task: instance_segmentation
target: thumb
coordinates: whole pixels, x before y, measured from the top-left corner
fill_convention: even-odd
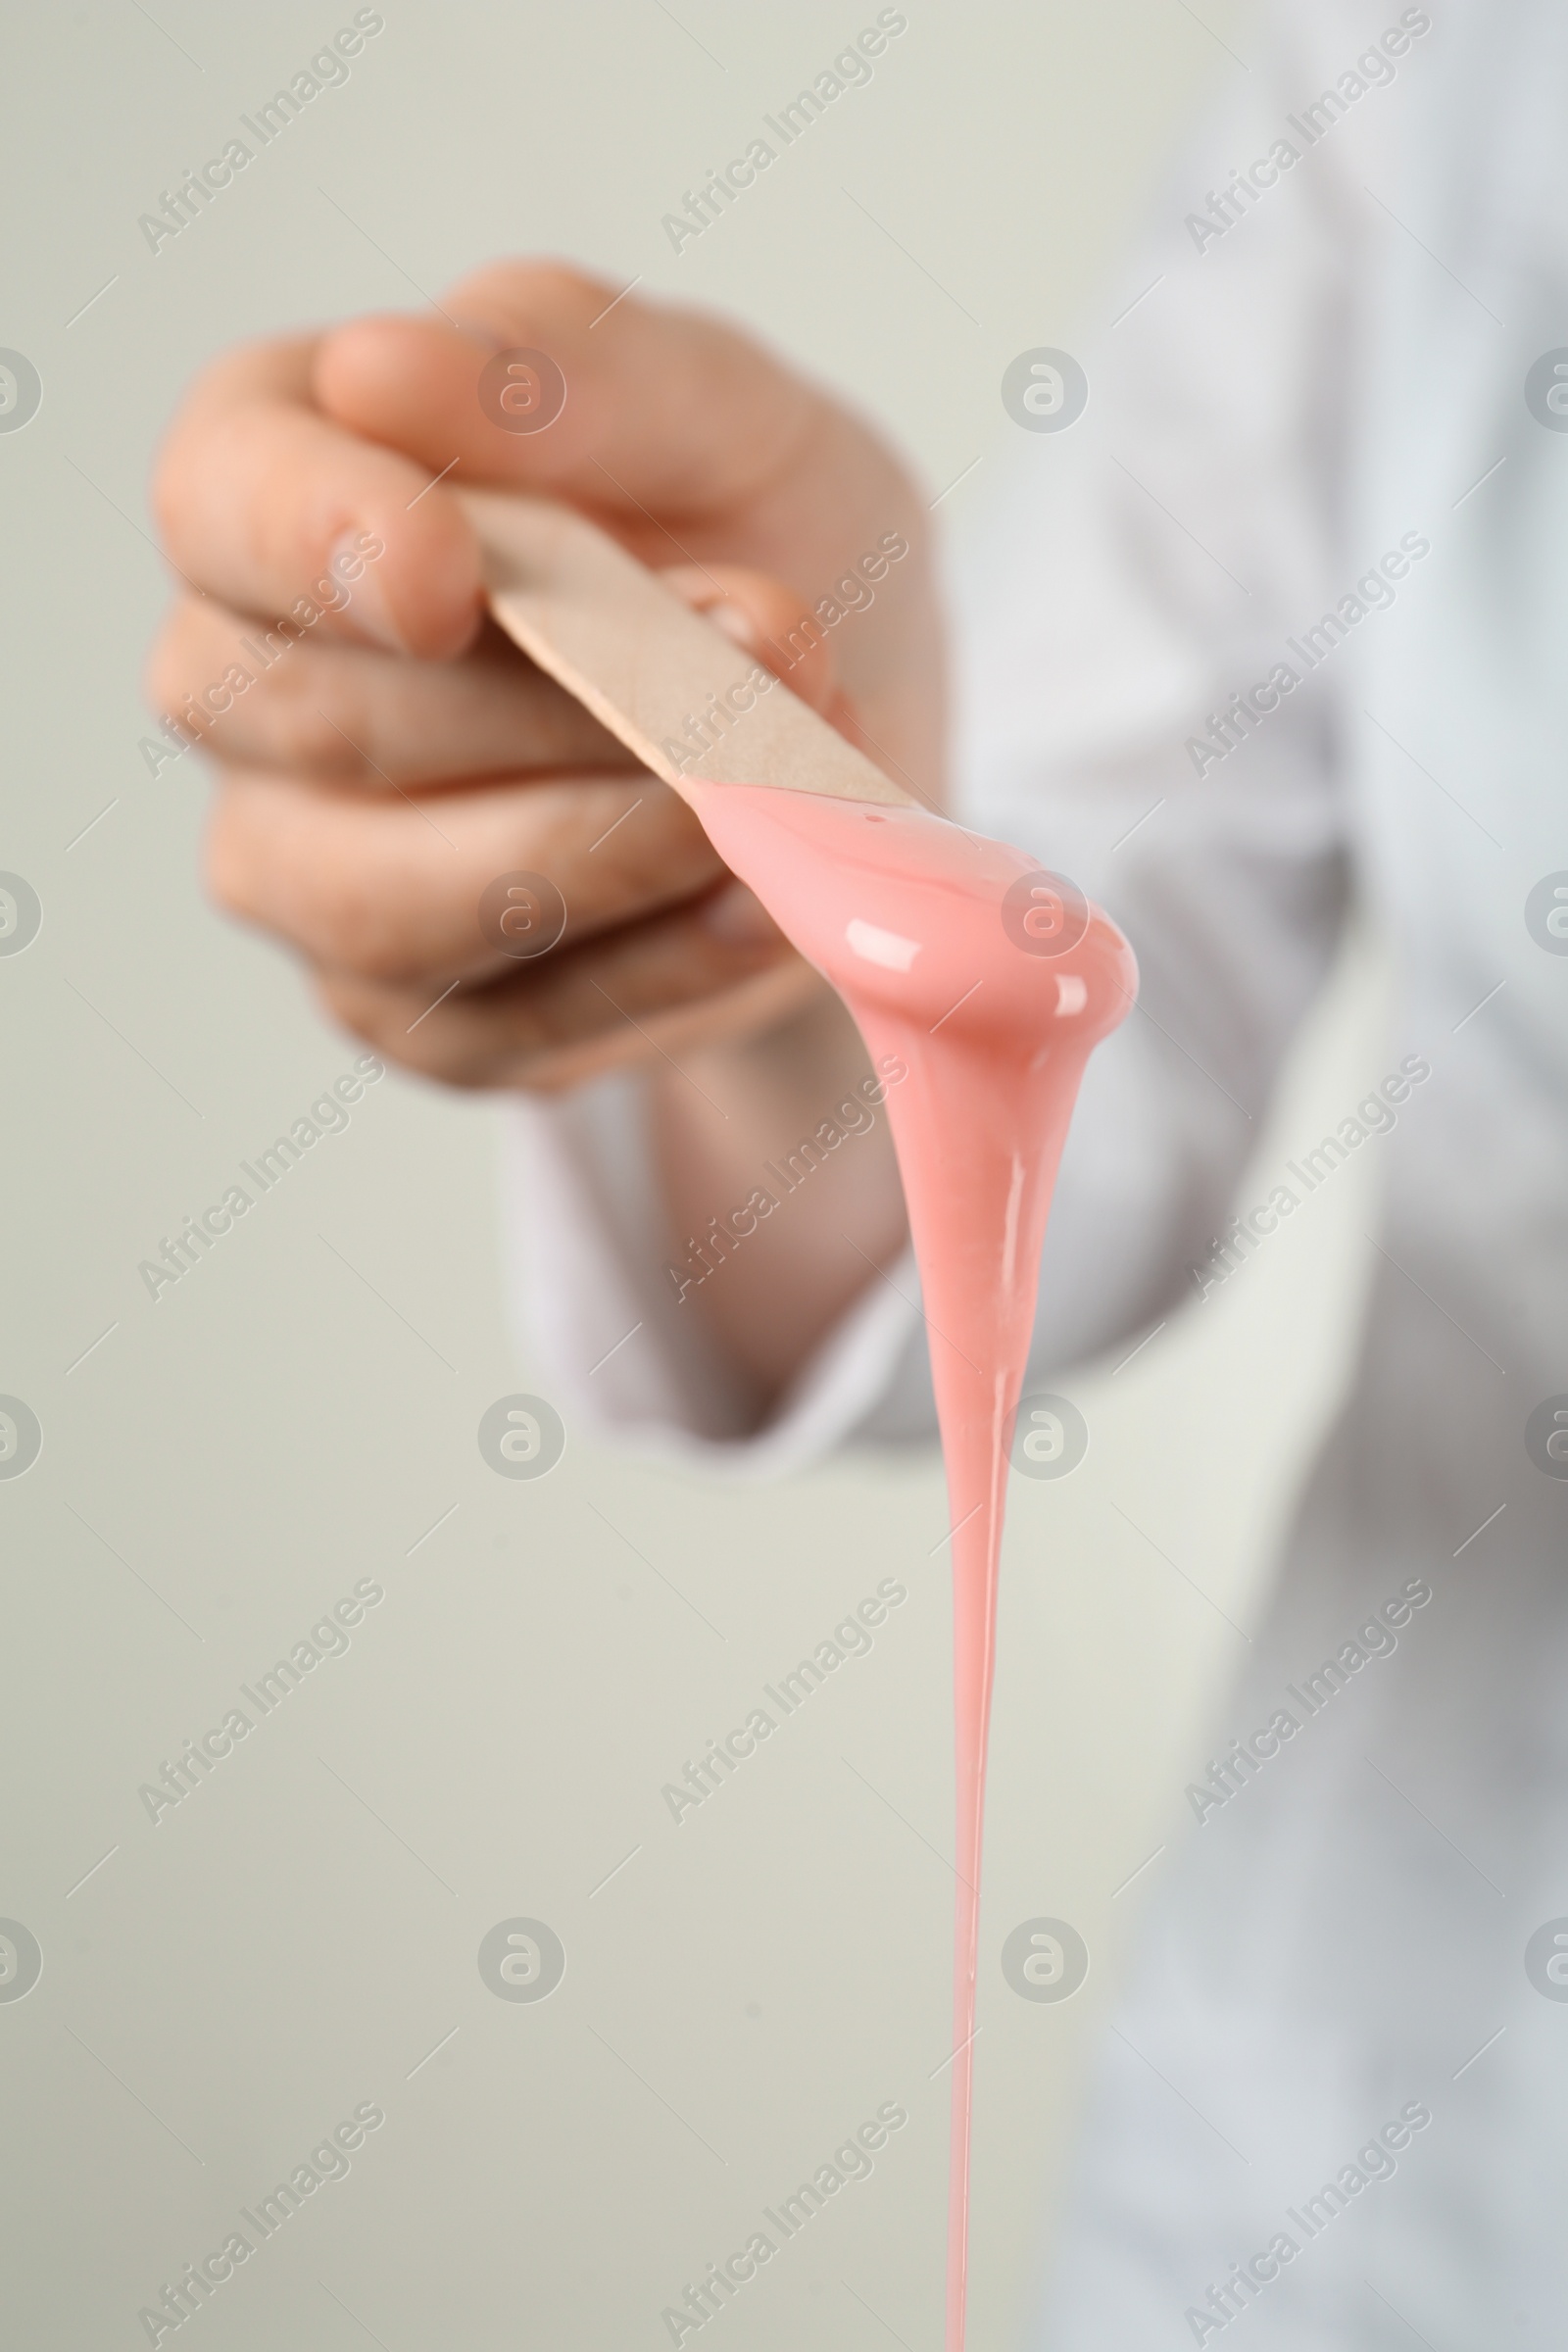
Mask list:
[[[354,320],[323,336],[314,357],[313,393],[325,413],[354,431],[417,458],[433,472],[457,466],[462,481],[533,489],[596,511],[635,541],[661,513],[700,520],[732,514],[776,479],[824,407],[819,396],[748,338],[706,315],[644,302],[564,265],[508,261],[467,276],[447,297],[444,318],[374,317]],[[528,353],[526,393],[494,375],[496,363]]]

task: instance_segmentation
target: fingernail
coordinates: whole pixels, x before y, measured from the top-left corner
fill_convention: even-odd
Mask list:
[[[703,616],[748,652],[756,652],[758,644],[758,633],[750,618],[741,609],[726,601],[720,600],[703,608]]]
[[[780,942],[782,935],[760,903],[747,887],[738,881],[730,881],[707,900],[700,910],[700,918],[710,933],[726,944],[737,946],[758,946]]]
[[[359,629],[392,651],[405,651],[404,641],[393,616],[378,566],[386,550],[378,532],[365,530],[345,532],[333,547],[326,568],[332,582],[338,583],[339,594],[346,599]],[[379,555],[367,552],[378,548]]]

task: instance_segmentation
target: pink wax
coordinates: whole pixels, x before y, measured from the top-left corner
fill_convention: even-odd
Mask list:
[[[1033,1328],[1039,1258],[1054,1177],[1087,1055],[1129,1010],[1138,984],[1134,956],[1114,926],[1059,878],[1044,874],[1025,854],[912,808],[873,806],[800,791],[694,782],[688,788],[714,847],[848,1004],[873,1059],[898,1054],[910,1072],[887,1102],[918,1264],[948,1484],[954,1587],[957,1872],[947,2352],[962,2352],[965,2311],[969,2149],[986,1747],[994,1670],[999,1560],[1011,1433]]]

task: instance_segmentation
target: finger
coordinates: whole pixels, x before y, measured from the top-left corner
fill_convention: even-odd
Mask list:
[[[249,347],[218,364],[197,384],[170,431],[154,476],[154,508],[172,562],[189,582],[240,610],[269,616],[280,637],[297,639],[319,624],[366,640],[438,660],[456,655],[472,639],[481,618],[479,552],[463,512],[416,459],[363,438],[318,414],[311,397],[312,340],[293,339]]]
[[[264,625],[210,600],[182,599],[166,624],[150,660],[147,690],[157,709],[178,717],[211,707],[206,698],[213,683],[228,679],[228,708],[208,721],[214,751],[236,765],[278,769],[382,792],[467,776],[583,768],[606,772],[636,765],[631,756],[571,697],[529,662],[491,625],[460,663],[421,662],[375,649],[315,638],[267,654]],[[230,672],[237,663],[251,680],[236,693]]]
[[[566,946],[710,891],[726,869],[684,803],[651,775],[497,782],[421,797],[393,793],[374,801],[357,789],[260,771],[230,770],[222,778],[206,844],[208,889],[227,910],[285,939],[321,966],[396,986],[490,976],[514,960],[504,934],[480,919],[483,895],[500,877],[521,873],[545,876],[564,901]]]
[[[806,626],[811,616],[795,593],[775,577],[747,567],[716,564],[704,566],[672,566],[661,574],[667,587],[760,661],[816,711],[830,716],[842,700],[834,647],[819,626]]]
[[[679,1069],[683,1050],[764,1029],[784,1019],[826,984],[785,942],[744,886],[731,881],[710,900],[622,931],[538,969],[478,989],[460,988],[440,1003],[419,1003],[417,994],[333,973],[318,975],[318,993],[335,1017],[385,1054],[423,1075],[462,1087],[520,1087],[550,1093],[614,1069],[646,1065]]]
[[[618,516],[634,540],[649,528],[670,556],[681,550],[650,517],[698,519],[734,511],[781,473],[823,410],[819,396],[751,340],[702,314],[616,296],[615,286],[557,264],[510,260],[462,280],[445,305],[466,326],[391,315],[352,321],[324,336],[314,354],[313,384],[322,411],[355,431],[419,458],[433,473],[455,464],[460,480],[529,486]],[[542,429],[516,432],[480,385],[483,365],[506,349],[542,350],[564,378],[565,402]],[[477,352],[469,322],[490,331],[491,350]]]
[[[671,567],[662,575],[673,591],[756,657],[856,747],[882,764],[884,751],[864,730],[858,706],[840,681],[835,647],[811,612],[783,582],[767,572],[714,563],[710,565]]]

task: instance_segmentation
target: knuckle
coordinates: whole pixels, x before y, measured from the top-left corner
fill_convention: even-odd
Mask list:
[[[403,1041],[402,1058],[406,1066],[419,1075],[462,1093],[480,1093],[494,1087],[497,1082],[496,1068],[489,1054],[480,1055],[472,1052],[461,1054],[434,1042],[416,1051],[416,1040]]]
[[[418,908],[374,858],[341,854],[318,864],[304,887],[308,891],[303,929],[326,961],[364,983],[378,987],[419,989],[425,985],[435,967],[421,935]],[[432,986],[432,995],[443,984],[438,976]]]
[[[318,893],[317,933],[335,960],[364,980],[383,985],[415,982],[407,946],[400,939],[398,925],[365,886],[361,877],[351,872],[339,874]]]
[[[511,319],[519,329],[547,321],[586,324],[616,289],[606,281],[568,263],[555,259],[498,262],[470,275],[457,290],[458,298],[495,306],[500,318]]]
[[[364,811],[267,771],[241,770],[227,782],[215,807],[204,847],[204,879],[209,893],[226,911],[275,932],[348,984],[420,989],[442,958],[432,940],[427,889],[385,853]]]
[[[204,510],[202,450],[209,427],[196,421],[205,382],[203,377],[192,388],[156,455],[149,489],[149,506],[164,545],[179,551],[192,546],[198,534]]]
[[[255,859],[243,825],[236,822],[228,800],[220,798],[208,828],[202,850],[203,884],[210,898],[224,911],[237,917],[250,917],[255,907]]]
[[[160,712],[170,713],[175,710],[186,690],[189,671],[178,637],[172,627],[164,630],[153,643],[144,665],[142,685],[144,699],[149,707]]]
[[[317,999],[329,1017],[387,1060],[416,1075],[461,1091],[479,1091],[495,1083],[494,1053],[475,1041],[460,1041],[429,1025],[412,1028],[411,998],[356,977],[318,972],[314,979]]]
[[[548,259],[526,265],[521,272],[520,289],[529,304],[557,315],[572,315],[602,305],[606,291],[614,292],[607,280],[565,262]]]
[[[169,612],[151,646],[143,673],[143,689],[149,704],[162,710],[172,710],[187,692],[198,682],[200,623],[188,600],[182,598]]]
[[[394,1059],[405,1058],[397,1053],[393,1037],[394,1027],[385,999],[343,975],[318,972],[314,977],[315,995],[324,1012],[352,1035]]]
[[[356,776],[366,771],[366,760],[356,747],[363,727],[358,714],[342,706],[341,695],[326,695],[313,667],[294,670],[282,677],[267,672],[253,690],[253,711],[272,757],[285,768],[308,774],[334,777]],[[337,724],[327,706],[338,702]]]

